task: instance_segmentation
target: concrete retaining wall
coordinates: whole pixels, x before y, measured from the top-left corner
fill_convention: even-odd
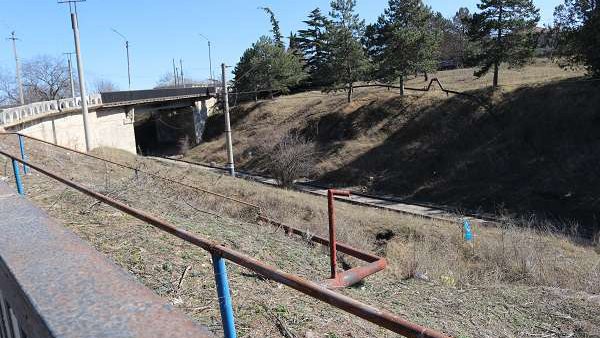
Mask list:
[[[118,108],[105,110],[95,111],[89,111],[89,123],[92,136],[92,148],[105,147],[109,147],[123,150],[135,154],[136,152],[136,143],[132,118],[128,117],[124,109]],[[85,151],[85,139],[83,125],[83,119],[80,112],[57,115],[53,115],[34,122],[24,124],[19,128],[10,128],[14,131],[18,131],[26,135],[38,138],[81,151]]]

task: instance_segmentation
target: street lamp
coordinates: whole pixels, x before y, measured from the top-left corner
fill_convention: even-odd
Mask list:
[[[207,37],[200,33],[198,35],[207,40],[208,44],[209,63],[210,75],[210,79],[212,83],[214,81],[212,68],[212,64],[211,47],[211,42]]]
[[[125,44],[127,57],[128,80],[129,90],[131,90],[131,79],[130,62],[129,43],[128,39],[122,34],[115,29],[113,28],[111,28],[111,30],[120,36],[125,40]]]

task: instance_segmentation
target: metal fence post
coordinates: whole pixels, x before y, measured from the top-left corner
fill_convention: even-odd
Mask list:
[[[335,196],[341,196],[350,197],[350,191],[345,191],[330,189],[327,191],[328,203],[329,234],[330,261],[331,277],[333,281],[332,286],[339,284],[337,280],[338,275],[337,270],[337,243],[336,238],[335,219],[335,215],[334,202]]]
[[[235,338],[237,337],[235,328],[234,317],[227,274],[225,260],[220,256],[213,253],[212,258],[218,296],[223,329],[225,338]]]
[[[18,162],[14,159],[11,159],[12,161],[13,168],[15,179],[16,184],[18,193],[23,196],[24,194],[24,190],[20,174],[19,166]]]
[[[27,161],[25,151],[24,137],[20,134],[18,134],[19,143],[21,158],[23,161]],[[29,168],[27,165],[23,164],[24,175],[29,173]]]

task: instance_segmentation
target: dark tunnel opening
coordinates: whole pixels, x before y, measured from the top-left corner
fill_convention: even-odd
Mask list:
[[[183,111],[161,112],[154,112],[137,121],[134,128],[138,154],[145,156],[152,156],[167,157],[184,155],[194,143],[194,127],[192,111],[182,110]]]

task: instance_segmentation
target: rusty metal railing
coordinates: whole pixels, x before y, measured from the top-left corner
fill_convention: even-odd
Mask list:
[[[257,220],[285,230],[289,235],[297,235],[303,238],[311,238],[313,242],[329,247],[330,253],[330,262],[332,274],[332,278],[324,282],[329,288],[339,288],[348,287],[358,283],[365,278],[386,268],[387,262],[384,258],[373,255],[369,253],[352,248],[352,250],[340,251],[359,260],[366,262],[367,266],[356,267],[334,275],[332,271],[337,271],[337,248],[339,243],[335,240],[336,236],[333,205],[333,198],[328,201],[329,219],[329,240],[310,235],[310,234],[277,221],[267,218],[262,209],[257,205],[212,191],[194,186],[159,175],[135,168],[131,166],[70,148],[54,144],[50,142],[37,138],[18,133],[5,133],[3,134],[17,135],[21,152],[21,159],[26,160],[27,156],[25,152],[24,139],[26,138],[61,149],[76,153],[80,155],[115,165],[124,168],[135,171],[136,175],[140,173],[200,192],[210,194],[232,202],[238,203],[253,208],[256,213]],[[22,185],[17,183],[18,190],[22,191]],[[191,164],[196,164],[194,162],[182,161],[177,161]],[[24,169],[27,173],[27,166],[23,166]],[[224,170],[229,170],[222,168],[218,168]]]
[[[220,297],[231,294],[227,287],[219,283],[227,279],[226,271],[220,270],[218,266],[224,268],[224,262],[220,259],[225,259],[255,272],[267,278],[292,288],[300,292],[396,333],[409,337],[448,338],[447,335],[411,322],[387,311],[379,309],[328,289],[316,283],[293,274],[282,271],[237,251],[179,228],[168,222],[143,211],[135,209],[121,202],[87,188],[81,185],[47,170],[38,165],[19,158],[4,151],[0,151],[0,155],[5,156],[15,163],[17,162],[97,200],[179,238],[208,252],[212,255],[216,273],[221,274],[216,276],[217,288],[222,290],[219,293],[223,324],[226,332],[228,327],[232,327],[234,322],[225,322],[233,319],[233,312],[230,299]],[[17,165],[14,172],[15,178],[20,177],[19,166]],[[235,337],[235,330],[229,337]]]

